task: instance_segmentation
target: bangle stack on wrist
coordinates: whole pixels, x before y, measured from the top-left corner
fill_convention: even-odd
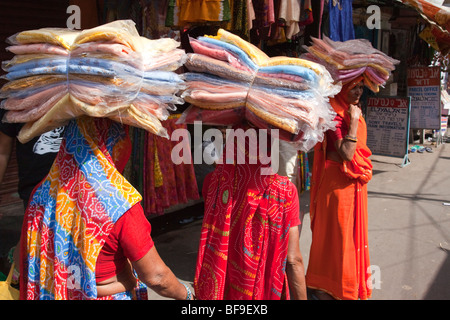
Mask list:
[[[355,142],[356,144],[357,140],[357,137],[354,137],[347,135],[343,138],[348,141]]]
[[[189,286],[182,282],[181,282],[184,286],[186,288],[187,294],[186,300],[192,300],[193,297],[192,291],[190,290]]]

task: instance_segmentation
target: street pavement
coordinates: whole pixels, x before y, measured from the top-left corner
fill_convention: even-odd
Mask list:
[[[426,141],[423,146],[430,146],[434,152],[414,153],[409,154],[410,163],[402,168],[403,159],[376,155],[372,156],[374,176],[368,185],[369,227],[369,240],[370,258],[373,274],[372,284],[374,288],[371,300],[446,300],[450,298],[450,143],[445,143],[437,147]],[[195,274],[195,268],[203,209],[201,202],[187,208],[150,219],[152,226],[152,234],[158,253],[179,279],[191,284]],[[5,249],[13,245],[19,222],[18,217],[2,214],[0,218],[0,242],[1,254],[4,259]],[[309,223],[309,192],[300,195],[301,210],[305,213],[301,235],[300,244],[306,268],[308,263],[311,235]],[[159,300],[163,298],[150,290],[150,299]]]
[[[450,144],[443,144],[436,148],[432,146],[433,153],[410,153],[411,163],[403,168],[399,167],[399,158],[373,156],[374,176],[368,186],[369,196],[368,200],[369,210],[369,246],[371,254],[371,264],[379,267],[380,282],[379,289],[374,289],[373,299],[450,299]]]
[[[385,156],[373,155],[372,159],[374,176],[368,185],[369,231],[369,244],[373,292],[371,300],[450,300],[450,143],[434,146],[429,142],[425,142],[423,146],[431,147],[432,152],[414,153],[409,154],[410,163],[402,168],[403,159]],[[172,228],[154,235],[155,245],[162,258],[181,280],[192,283],[195,272],[195,263],[201,224],[202,205],[198,204],[182,212],[179,218],[175,215],[171,218]],[[301,232],[300,245],[306,268],[308,263],[311,236],[309,214],[309,192],[300,195],[301,210],[305,213]],[[164,299],[152,292],[151,299]],[[153,221],[153,229],[160,227],[161,223]]]

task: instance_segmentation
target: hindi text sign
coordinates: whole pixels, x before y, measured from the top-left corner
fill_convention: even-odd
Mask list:
[[[367,144],[373,154],[386,155],[396,157],[403,157],[407,159],[409,131],[410,97],[396,97],[372,96],[367,98],[367,114],[366,118],[367,128]]]
[[[407,84],[408,86],[407,95],[411,97],[411,106],[410,127],[416,129],[431,129],[440,130],[441,113],[440,92],[440,67],[414,67],[408,69],[407,76]]]

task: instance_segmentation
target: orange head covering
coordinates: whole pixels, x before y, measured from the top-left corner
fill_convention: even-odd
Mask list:
[[[367,136],[367,127],[364,118],[360,116],[357,133],[357,140],[358,140],[354,156],[351,162],[345,161],[343,163],[343,171],[352,178],[360,180],[360,182],[364,184],[371,180],[372,174],[372,165],[370,160],[371,150],[366,146]],[[364,82],[364,76],[359,76],[354,79],[343,86],[341,92],[334,98],[330,99],[331,105],[338,115],[342,117],[347,124],[349,124],[350,119],[346,111],[348,110],[349,106],[345,98],[350,90],[362,81]]]
[[[351,81],[343,85],[341,90],[337,96],[335,98],[331,99],[331,104],[333,107],[336,113],[342,117],[345,118],[346,112],[347,111],[349,106],[347,104],[345,99],[348,94],[349,91],[362,81],[364,82],[364,78],[362,75],[357,77]],[[333,100],[339,100],[339,103],[333,103]]]
[[[366,124],[362,115],[359,120],[357,135],[357,147],[352,161],[343,161],[342,167],[342,171],[352,178],[357,179],[364,184],[371,180],[372,176],[372,165],[370,160],[371,150],[366,146],[367,134]],[[347,111],[349,107],[345,99],[349,91],[359,83],[365,79],[362,75],[357,77],[343,86],[339,94],[335,97],[330,99],[330,104],[338,115],[342,117],[347,124],[349,124],[350,119]],[[313,168],[313,177],[311,189],[311,196],[315,197],[316,190],[319,186],[321,181],[326,159],[326,138],[322,143],[318,143],[315,147],[315,156]]]

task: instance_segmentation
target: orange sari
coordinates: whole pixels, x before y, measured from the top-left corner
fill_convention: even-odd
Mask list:
[[[357,135],[357,146],[355,154],[351,162],[340,163],[326,159],[326,139],[315,147],[311,186],[311,219],[312,241],[310,255],[306,277],[306,283],[309,288],[325,291],[337,299],[368,299],[371,295],[368,241],[367,183],[372,178],[372,165],[369,158],[371,152],[366,145],[367,136],[366,123],[361,115],[359,121]],[[342,92],[330,101],[335,111],[348,123],[349,117],[346,112],[348,107],[342,98],[350,88],[345,88]]]

